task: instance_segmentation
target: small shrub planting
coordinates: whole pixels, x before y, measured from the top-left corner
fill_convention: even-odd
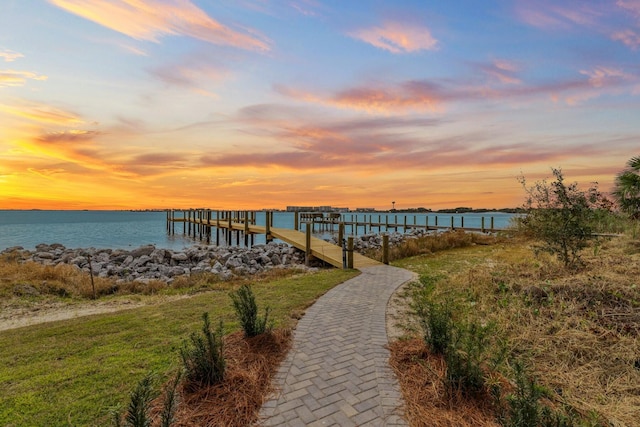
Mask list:
[[[270,310],[269,306],[265,309],[265,313],[263,317],[258,316],[258,309],[254,293],[249,285],[244,284],[236,291],[230,293],[235,311],[246,337],[253,337],[262,334],[271,329],[272,325],[268,321]]]
[[[426,287],[419,287],[415,292],[413,298],[413,309],[417,315],[418,321],[422,331],[424,340],[434,354],[445,354],[451,343],[454,332],[454,327],[452,301],[448,299],[441,302],[435,301],[431,296],[428,282],[432,279],[422,276],[419,281]]]
[[[150,407],[151,402],[153,399],[152,380],[152,376],[148,374],[140,380],[136,387],[132,392],[130,396],[130,401],[124,417],[124,424],[122,424],[121,417],[119,413],[115,415],[115,423],[117,427],[123,426],[126,427],[147,427],[151,426]]]
[[[506,346],[495,337],[496,331],[494,325],[482,325],[476,322],[471,322],[467,324],[454,324],[452,340],[445,354],[445,358],[447,366],[446,381],[447,389],[451,392],[458,391],[464,394],[471,395],[477,394],[485,390],[486,374],[496,369],[502,362],[506,353]]]
[[[115,427],[148,427],[159,424],[154,422],[152,403],[155,397],[153,389],[153,378],[152,374],[148,374],[140,380],[135,389],[131,392],[129,405],[124,415],[124,425],[123,422],[123,415],[118,412],[114,413]],[[181,375],[179,372],[165,390],[163,407],[160,416],[160,427],[169,427],[173,424],[175,411],[178,397],[177,388],[181,379]]]
[[[193,390],[203,386],[207,386],[215,384],[223,380],[224,376],[226,363],[223,353],[223,339],[224,333],[222,321],[221,320],[216,331],[212,331],[210,325],[209,316],[206,312],[202,314],[203,321],[202,334],[193,333],[190,338],[191,345],[185,343],[181,349],[180,352],[185,372],[185,379],[187,388]]]

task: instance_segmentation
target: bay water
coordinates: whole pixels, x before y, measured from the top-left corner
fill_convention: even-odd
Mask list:
[[[32,251],[40,243],[50,244],[59,243],[69,248],[91,248],[132,249],[149,243],[161,248],[179,250],[200,242],[182,234],[182,223],[175,223],[175,234],[167,233],[166,220],[167,216],[165,211],[69,211],[25,210],[0,210],[0,251],[10,247],[19,246]],[[490,227],[490,218],[494,217],[494,229],[503,229],[509,226],[513,214],[496,212],[479,214],[475,213],[460,214],[410,213],[342,213],[342,219],[348,221],[394,223],[404,224],[405,218],[408,226],[414,224],[423,225],[429,220],[429,225],[434,225],[438,216],[438,225],[449,226],[453,217],[454,226],[459,227],[464,219],[464,227],[480,228],[484,216],[486,228]],[[292,229],[294,225],[294,214],[290,212],[273,212],[273,226]],[[370,232],[367,227],[360,226],[357,230],[347,226],[346,231],[347,235],[360,235]],[[265,221],[265,212],[256,212],[256,224],[263,225]],[[254,244],[264,244],[264,236],[256,235]],[[331,233],[324,231],[315,235],[323,238],[330,237]],[[392,227],[389,231],[403,232],[402,225],[397,230]],[[385,231],[384,224],[381,230],[374,226],[373,232]]]

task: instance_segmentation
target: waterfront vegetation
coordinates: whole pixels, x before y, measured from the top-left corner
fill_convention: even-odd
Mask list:
[[[455,231],[408,240],[390,250],[394,265],[416,272],[420,278],[398,294],[412,312],[401,320],[407,334],[391,345],[391,362],[401,382],[411,426],[632,426],[640,416],[640,247],[638,222],[602,209],[587,217],[589,229],[599,234],[579,245],[579,264],[567,264],[556,252],[535,250],[542,244],[518,222],[511,230],[494,235],[472,234]],[[254,385],[245,374],[262,361],[260,354],[270,351],[271,363],[283,355],[288,345],[288,330],[318,296],[357,273],[352,271],[323,270],[313,273],[279,269],[257,276],[224,281],[204,274],[178,278],[170,285],[154,281],[118,287],[117,293],[98,292],[98,301],[87,301],[92,298],[90,276],[69,266],[24,265],[7,253],[0,261],[0,295],[3,311],[34,311],[49,304],[64,304],[71,308],[107,301],[144,305],[121,311],[0,331],[0,388],[0,425],[108,425],[114,412],[123,413],[128,399],[140,391],[146,411],[160,413],[160,404],[147,401],[150,387],[155,395],[181,371],[181,351],[195,331],[202,331],[202,314],[208,312],[214,326],[224,321],[225,347],[237,351],[224,355],[230,368],[217,399],[229,402],[229,391],[243,386],[254,408],[259,407],[263,394],[268,390],[270,366]],[[184,411],[186,406],[203,398],[196,390],[182,389],[182,411],[176,410],[176,417],[206,423],[216,405],[210,401],[206,411]],[[268,339],[242,332],[243,312],[249,326],[268,321],[257,317],[257,302],[266,309],[275,329]],[[113,283],[100,278],[93,285],[106,291]],[[233,410],[250,413],[244,405]],[[216,395],[208,388],[206,398]],[[367,255],[381,257],[374,250]]]
[[[392,345],[392,363],[402,383],[409,417],[413,426],[635,426],[640,418],[640,339],[640,242],[637,235],[637,223],[615,219],[616,224],[626,223],[624,235],[617,237],[598,237],[590,241],[581,253],[581,268],[567,268],[562,260],[551,254],[534,250],[539,243],[529,237],[499,239],[492,245],[476,245],[398,260],[395,265],[417,272],[420,278],[401,295],[412,302],[417,317],[406,323],[407,336]],[[452,370],[460,367],[469,384],[451,381]],[[462,363],[450,367],[451,355],[463,358]],[[491,339],[482,331],[491,327]],[[429,306],[447,309],[429,311]],[[478,373],[484,386],[478,388]]]
[[[111,411],[124,405],[130,392],[138,381],[151,371],[157,375],[159,383],[167,379],[179,366],[179,350],[191,333],[201,329],[202,312],[208,312],[214,321],[223,320],[226,333],[241,330],[228,293],[241,284],[236,282],[218,282],[207,285],[201,277],[190,290],[171,290],[187,294],[198,291],[189,297],[168,299],[167,302],[123,311],[0,331],[0,386],[3,391],[0,398],[0,425],[109,425]],[[285,274],[281,277],[253,281],[252,289],[260,303],[270,307],[270,316],[276,328],[289,328],[315,299],[332,287],[357,274],[352,271],[324,270],[311,274]],[[45,297],[22,297],[27,299]]]

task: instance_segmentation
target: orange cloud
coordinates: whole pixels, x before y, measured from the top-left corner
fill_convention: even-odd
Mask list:
[[[429,111],[433,112],[442,110],[443,104],[452,95],[437,84],[425,81],[407,81],[395,86],[389,85],[377,87],[356,87],[343,90],[329,97],[323,97],[299,90],[280,85],[273,86],[277,93],[308,102],[371,112],[386,113],[397,111]]]
[[[387,22],[381,26],[357,30],[349,33],[350,36],[376,47],[396,54],[414,52],[422,50],[434,50],[437,46],[437,41],[431,34],[428,28],[416,25],[398,22]]]
[[[47,76],[37,74],[32,72],[9,70],[0,70],[0,88],[5,87],[13,87],[24,86],[28,80],[36,80],[40,81],[47,80]]]
[[[49,124],[64,126],[72,126],[85,123],[77,114],[54,107],[49,105],[32,102],[23,101],[18,105],[12,105],[0,104],[0,111],[35,122]]]
[[[166,35],[180,35],[196,38],[214,44],[231,46],[243,49],[254,50],[269,50],[269,43],[263,38],[256,37],[256,31],[246,32],[236,31],[216,21],[188,0],[49,0],[49,2],[65,10],[136,39],[158,42],[159,38]]]

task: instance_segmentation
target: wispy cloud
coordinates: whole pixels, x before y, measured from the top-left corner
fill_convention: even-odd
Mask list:
[[[75,129],[56,132],[51,132],[41,135],[36,138],[39,141],[44,143],[65,144],[74,144],[80,142],[92,140],[101,133],[94,131],[80,130]]]
[[[13,105],[0,104],[0,111],[38,123],[58,125],[61,126],[75,126],[84,123],[84,120],[77,114],[73,112],[64,110],[50,105],[39,103],[26,101],[22,101]]]
[[[616,3],[617,6],[635,15],[635,17],[640,19],[640,1],[636,0],[617,0]]]
[[[309,92],[280,85],[275,85],[274,90],[283,95],[308,102],[319,103],[344,108],[367,111],[374,113],[385,113],[407,111],[440,111],[443,103],[452,96],[443,87],[438,84],[426,81],[408,81],[394,85],[381,85],[359,86],[342,90],[330,96],[315,95]]]
[[[24,55],[20,53],[9,50],[0,50],[0,58],[4,59],[5,62],[12,62],[19,58],[25,57],[24,56]]]
[[[6,70],[0,70],[0,88],[5,87],[13,87],[24,86],[28,80],[33,80],[42,81],[47,80],[48,77],[44,75],[40,75],[36,73],[24,71]]]
[[[495,60],[491,63],[486,63],[476,64],[476,67],[492,79],[497,81],[502,84],[518,84],[523,83],[517,75],[521,68],[514,62],[502,59]]]
[[[430,30],[423,26],[408,24],[405,22],[387,22],[380,26],[376,26],[368,28],[360,29],[350,32],[349,36],[395,54],[414,52],[424,50],[433,50],[437,48],[438,41],[431,34]]]
[[[556,2],[545,0],[534,3],[523,0],[517,3],[517,14],[521,20],[530,25],[541,28],[550,29],[568,29],[577,25],[591,27],[597,26],[599,18],[603,13],[602,9],[595,8],[595,4],[579,1],[572,1],[560,5]]]
[[[640,34],[636,33],[636,31],[629,29],[618,31],[612,33],[611,38],[616,41],[620,41],[631,49],[636,50],[640,47]]]
[[[158,42],[160,37],[171,35],[178,35],[196,38],[213,44],[231,46],[238,48],[250,50],[270,50],[269,42],[263,37],[259,37],[256,30],[236,30],[222,24],[209,16],[202,10],[188,0],[49,0],[49,2],[65,10],[136,39]]]
[[[478,70],[490,78],[486,81],[466,83],[474,78],[453,80],[444,78],[425,80],[411,80],[394,83],[384,83],[372,82],[367,85],[360,85],[342,89],[332,94],[313,93],[307,90],[280,85],[274,85],[275,92],[290,98],[309,103],[383,114],[400,114],[408,112],[443,112],[452,104],[461,103],[520,99],[530,101],[544,100],[563,101],[569,105],[575,105],[608,93],[617,93],[624,88],[628,88],[629,94],[633,92],[640,82],[639,78],[620,69],[606,66],[598,66],[591,69],[580,70],[573,78],[558,79],[549,81],[528,83],[520,79],[518,64],[503,60],[497,60],[491,63],[473,63],[474,77]]]
[[[229,74],[229,70],[225,66],[213,64],[207,61],[188,59],[183,59],[179,65],[173,64],[163,66],[152,69],[149,72],[167,85],[173,85],[191,88],[202,88],[221,81]]]

